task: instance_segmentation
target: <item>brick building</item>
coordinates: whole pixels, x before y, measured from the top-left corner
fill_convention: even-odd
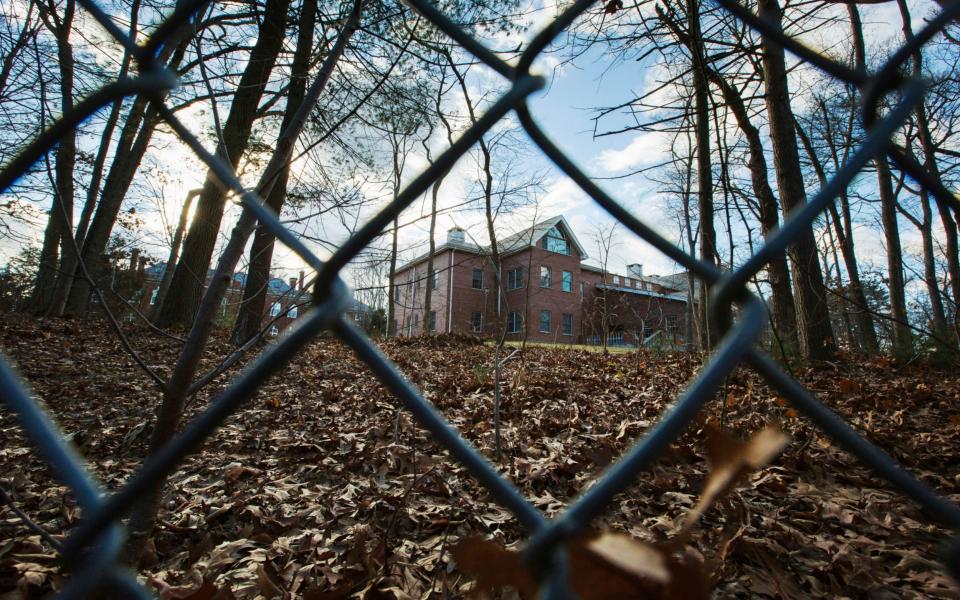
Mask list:
[[[261,327],[266,327],[268,336],[275,337],[296,321],[309,308],[310,292],[304,289],[304,274],[301,270],[299,277],[292,277],[287,281],[274,277],[270,278],[267,285],[267,298]],[[245,279],[245,273],[235,273],[221,303],[218,319],[219,325],[232,326],[237,316],[242,298]],[[145,269],[145,278],[139,302],[139,308],[142,313],[150,315],[154,310],[158,295],[160,283],[166,268],[166,263],[158,263]],[[213,274],[213,269],[208,271],[206,284],[208,285]]]
[[[684,272],[664,277],[643,275],[641,264],[630,265],[626,274],[604,273],[603,269],[583,263],[589,257],[563,216],[556,216],[499,241],[502,268],[500,290],[496,286],[489,249],[466,241],[463,229],[450,229],[446,242],[435,249],[433,273],[427,273],[427,255],[422,255],[398,268],[394,279],[392,331],[402,336],[418,335],[425,332],[472,333],[488,338],[494,335],[498,303],[506,323],[508,340],[526,339],[539,342],[601,344],[605,336],[611,345],[679,346],[685,337],[687,316],[687,278]],[[431,313],[424,316],[426,285],[432,286]]]

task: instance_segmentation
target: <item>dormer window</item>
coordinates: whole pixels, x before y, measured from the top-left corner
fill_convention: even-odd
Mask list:
[[[570,255],[570,245],[568,241],[558,229],[557,227],[552,227],[547,233],[545,237],[544,246],[547,251],[566,255]]]

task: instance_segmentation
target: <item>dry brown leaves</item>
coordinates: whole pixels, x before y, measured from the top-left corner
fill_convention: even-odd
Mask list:
[[[450,549],[463,539],[480,538],[505,553],[520,547],[526,535],[513,518],[427,435],[337,342],[320,339],[223,426],[198,454],[187,459],[170,480],[144,578],[158,594],[170,598],[407,598],[462,597],[478,586],[453,559]],[[667,590],[655,556],[694,565],[709,576],[720,596],[800,598],[818,597],[951,598],[958,594],[937,563],[937,546],[944,536],[916,507],[876,479],[785,405],[751,373],[738,371],[699,421],[593,525],[604,534],[571,545],[571,561],[588,561],[597,573],[613,573],[635,587],[640,580]],[[553,517],[658,419],[699,366],[692,356],[602,355],[536,348],[509,362],[505,374],[503,439],[508,453],[498,466],[532,503]],[[108,488],[117,488],[141,463],[158,394],[104,327],[76,322],[0,318],[0,343]],[[803,382],[865,434],[942,492],[960,500],[960,382],[956,373],[859,359],[799,373]],[[469,441],[492,458],[492,349],[461,339],[440,338],[385,343],[384,350]],[[80,518],[76,505],[29,446],[10,413],[0,412],[0,465],[4,486],[34,521],[62,537]],[[39,596],[63,585],[54,550],[23,528],[7,507],[0,507],[0,592]],[[743,440],[775,420],[793,441],[768,467],[756,468],[780,443],[724,442],[711,451],[710,427],[721,422],[730,436]],[[149,364],[165,375],[173,363],[177,344],[136,327],[130,333]],[[188,407],[192,415],[233,375],[232,371]],[[203,359],[210,368],[229,348],[217,341]]]

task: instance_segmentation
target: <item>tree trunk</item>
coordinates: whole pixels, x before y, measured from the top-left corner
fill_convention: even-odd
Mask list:
[[[184,404],[205,347],[211,333],[214,316],[227,289],[232,273],[257,222],[254,212],[244,207],[221,256],[210,285],[203,297],[197,314],[164,393],[164,397],[157,411],[156,424],[151,439],[148,456],[154,455],[173,437],[182,416]],[[269,195],[282,166],[290,161],[296,141],[305,127],[308,116],[315,106],[346,46],[358,26],[361,4],[357,2],[334,46],[324,63],[289,127],[280,134],[274,151],[255,190],[261,197]],[[142,548],[142,542],[152,528],[158,508],[159,492],[165,482],[161,480],[136,506],[131,517],[130,526],[129,558],[135,562]]]
[[[155,316],[164,299],[165,299],[172,279],[173,271],[177,263],[182,242],[186,227],[187,219],[193,202],[196,196],[200,193],[199,189],[190,191],[183,206],[178,220],[178,224],[172,240],[171,248],[159,286],[154,307],[151,316]]]
[[[957,224],[949,207],[939,199],[934,197],[944,230],[947,267],[954,306],[957,307],[960,300],[960,249],[958,249],[958,237]],[[924,157],[924,166],[933,177],[940,179],[940,174],[936,159],[936,150],[934,145],[926,112],[926,104],[922,102],[916,106],[917,132]],[[912,29],[910,12],[905,0],[896,0],[902,19],[902,28],[906,43],[912,43],[914,36]],[[923,73],[922,52],[919,48],[913,53],[912,75],[920,79]],[[957,310],[953,309],[950,316],[955,325],[958,317]]]
[[[136,97],[126,117],[117,146],[114,157],[88,231],[84,238],[80,257],[94,281],[101,281],[106,275],[104,256],[110,236],[123,202],[148,146],[154,131],[160,120],[158,114],[149,105],[149,95],[141,95]],[[89,282],[84,277],[77,277],[75,268],[63,313],[73,315],[84,315],[88,308],[91,290]],[[160,51],[159,62],[169,61],[168,68],[175,70],[182,60],[189,40],[188,35],[176,45],[167,45]]]
[[[779,222],[777,201],[769,184],[766,159],[759,131],[752,123],[740,92],[715,69],[708,65],[704,65],[707,77],[721,92],[727,107],[733,114],[748,144],[749,156],[747,165],[751,175],[752,187],[758,203],[761,231],[765,237],[778,229]],[[789,351],[797,349],[796,317],[788,267],[785,254],[781,253],[772,259],[766,268],[771,286],[773,324],[784,347]],[[690,36],[679,28],[677,23],[661,12],[661,17],[693,54],[694,49]]]
[[[785,218],[792,210],[800,208],[806,201],[791,108],[788,82],[783,48],[764,35],[761,39],[765,97],[773,152],[775,172]],[[829,359],[835,354],[835,344],[812,225],[807,225],[788,250],[793,267],[799,337],[802,353],[807,359]],[[781,29],[782,13],[777,0],[758,0],[760,16]]]
[[[949,341],[953,337],[948,325],[935,263],[935,253],[932,229],[932,211],[928,194],[925,189],[921,188],[920,200],[922,213],[922,220],[916,224],[921,234],[925,282],[931,305],[932,328],[936,336],[942,340]]]
[[[893,351],[895,355],[906,355],[912,349],[912,333],[908,325],[906,307],[902,258],[899,229],[896,213],[896,199],[893,189],[890,168],[884,156],[879,156],[874,161],[876,168],[879,194],[881,205],[881,218],[887,251],[888,286],[891,308],[893,339]],[[851,32],[854,44],[854,66],[858,71],[865,72],[866,68],[865,46],[862,25],[858,9],[854,3],[848,3],[847,9],[851,24]]]
[[[437,204],[440,185],[442,182],[442,177],[436,181],[432,187],[431,198],[431,210],[429,230],[429,246],[427,266],[427,282],[425,291],[424,314],[424,322],[429,333],[433,333],[430,329],[430,315],[432,308],[432,296],[434,277],[434,255],[436,247],[435,240],[435,235],[437,211]]]
[[[53,196],[49,220],[44,235],[39,268],[31,305],[34,312],[40,315],[49,314],[54,305],[58,258],[74,255],[75,251],[68,238],[72,235],[72,222],[74,198],[74,168],[76,160],[76,130],[71,131],[59,139],[56,156]],[[60,78],[60,114],[67,114],[73,106],[74,57],[70,36],[75,10],[75,0],[66,0],[62,17],[56,14],[56,7],[51,3],[47,8],[40,8],[43,21],[56,38]]]
[[[903,272],[903,258],[896,209],[896,200],[893,189],[890,169],[885,157],[878,157],[875,161],[881,205],[881,218],[887,251],[887,263],[893,334],[893,352],[896,356],[907,357],[912,351],[912,332],[908,325],[905,295],[905,284]]]
[[[694,94],[695,130],[695,138],[697,150],[697,183],[698,195],[700,259],[711,266],[716,264],[716,235],[714,223],[713,189],[709,121],[708,86],[700,28],[699,9],[700,5],[698,0],[688,0],[686,5],[692,62]],[[700,280],[700,311],[703,327],[701,331],[701,348],[705,350],[712,349],[719,341],[719,331],[711,313],[709,287],[705,280]]]
[[[75,240],[77,247],[82,249],[99,194],[104,170],[113,135],[120,117],[123,101],[118,99],[113,104],[101,135],[98,149],[94,162],[85,200],[76,229]],[[51,314],[60,315],[64,312],[80,257],[76,254],[71,243],[71,250],[63,255],[56,283],[54,295],[50,310]],[[137,32],[140,0],[133,0],[130,11],[130,35],[134,40]],[[117,78],[122,78],[127,75],[132,56],[129,50],[125,50]]]
[[[242,345],[259,334],[267,298],[267,288],[275,243],[275,235],[268,228],[258,227],[251,246],[242,300],[232,336],[233,344]],[[313,45],[313,35],[316,22],[316,0],[304,0],[299,20],[297,44],[291,68],[291,80],[281,130],[287,129],[304,100]],[[280,214],[286,197],[290,171],[289,164],[285,164],[277,175],[277,180],[265,202],[275,213]]]
[[[192,321],[202,294],[225,208],[226,190],[211,169],[207,174],[193,219],[184,242],[182,256],[175,269],[168,296],[160,307],[156,323],[160,327],[188,327]],[[230,109],[222,131],[222,143],[215,154],[236,169],[247,146],[260,101],[284,39],[288,0],[267,0],[259,34],[231,103]]]
[[[851,344],[856,344],[860,350],[874,354],[880,351],[867,300],[861,282],[852,233],[852,222],[846,190],[841,190],[840,195],[840,203],[843,210],[842,216],[833,202],[828,206],[830,221],[828,228],[832,223],[833,229],[831,237],[835,236],[849,281],[849,287],[845,299],[853,305],[852,309],[855,316],[855,326],[851,329],[857,333],[850,336]],[[810,140],[800,125],[796,122],[796,131],[810,160],[821,186],[825,186],[827,182],[826,172],[814,149]],[[832,152],[834,141],[829,132],[825,136]],[[845,322],[850,320],[848,311],[844,310]],[[838,167],[842,164],[835,155],[835,160]],[[838,272],[838,287],[842,286]]]

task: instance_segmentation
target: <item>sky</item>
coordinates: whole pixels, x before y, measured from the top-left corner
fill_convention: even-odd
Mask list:
[[[535,69],[548,78],[547,89],[530,97],[531,112],[551,138],[592,177],[607,178],[665,161],[667,140],[663,135],[634,132],[605,137],[594,136],[596,108],[628,101],[661,74],[657,67],[631,60],[612,62],[597,49],[579,56],[573,64],[563,62],[563,54],[547,53],[535,62]],[[494,155],[495,166],[520,164],[527,169],[544,174],[543,187],[536,205],[498,218],[498,228],[504,236],[530,225],[532,221],[563,214],[594,261],[597,257],[594,232],[615,222],[573,183],[533,151],[514,155],[509,152]],[[206,172],[201,163],[175,139],[161,132],[140,171],[151,173],[145,178],[154,200],[141,212],[145,221],[143,241],[157,249],[150,251],[158,259],[165,258],[163,224],[174,221],[188,190],[199,186]],[[643,174],[619,179],[598,179],[598,183],[616,199],[669,240],[678,241],[680,235],[674,207],[657,192],[656,184]],[[679,270],[677,265],[620,226],[609,264],[610,270],[624,272],[626,264],[642,263],[647,274],[667,274]],[[459,205],[472,189],[477,177],[476,159],[470,154],[462,159],[441,187],[440,207]],[[861,6],[869,40],[878,40],[898,32],[899,15],[894,2]],[[487,242],[481,210],[440,215],[436,238],[441,244],[449,227],[462,226],[480,243]],[[400,247],[405,251],[400,260],[418,254],[426,247],[427,221],[422,219],[401,230]],[[877,230],[868,226],[873,215],[867,214],[854,236],[867,257],[882,255],[882,243]],[[502,90],[503,78],[477,68],[470,77],[471,96],[478,97],[491,90]],[[303,268],[303,262],[284,247],[275,253],[275,275],[286,278]],[[85,36],[99,44],[104,64],[116,60],[116,49],[106,44],[90,18],[82,20]],[[532,14],[532,27],[520,37],[528,39],[557,12],[555,6],[536,0],[535,10]],[[200,104],[188,109],[181,117],[198,135],[209,120],[209,105]],[[334,239],[346,233],[338,223],[313,224],[310,230]],[[410,156],[404,176],[407,182],[428,165],[421,154]],[[423,199],[414,203],[399,219],[403,223],[414,221],[428,213]],[[927,0],[912,0],[915,28],[933,4]],[[920,246],[911,226],[903,227],[905,246]],[[225,218],[224,236],[238,213],[237,206],[230,207]],[[490,40],[497,47],[516,47],[516,38]],[[821,39],[808,40],[826,48],[836,41],[826,32]],[[512,115],[497,126],[497,130],[520,127]],[[10,256],[19,246],[0,243],[0,253]],[[622,117],[603,120],[604,128],[625,122]],[[307,166],[302,161],[294,165],[294,177]],[[330,250],[316,246],[315,250],[323,259]],[[245,176],[252,184],[255,173]],[[436,152],[444,146],[438,140]],[[222,118],[226,107],[219,106]]]

